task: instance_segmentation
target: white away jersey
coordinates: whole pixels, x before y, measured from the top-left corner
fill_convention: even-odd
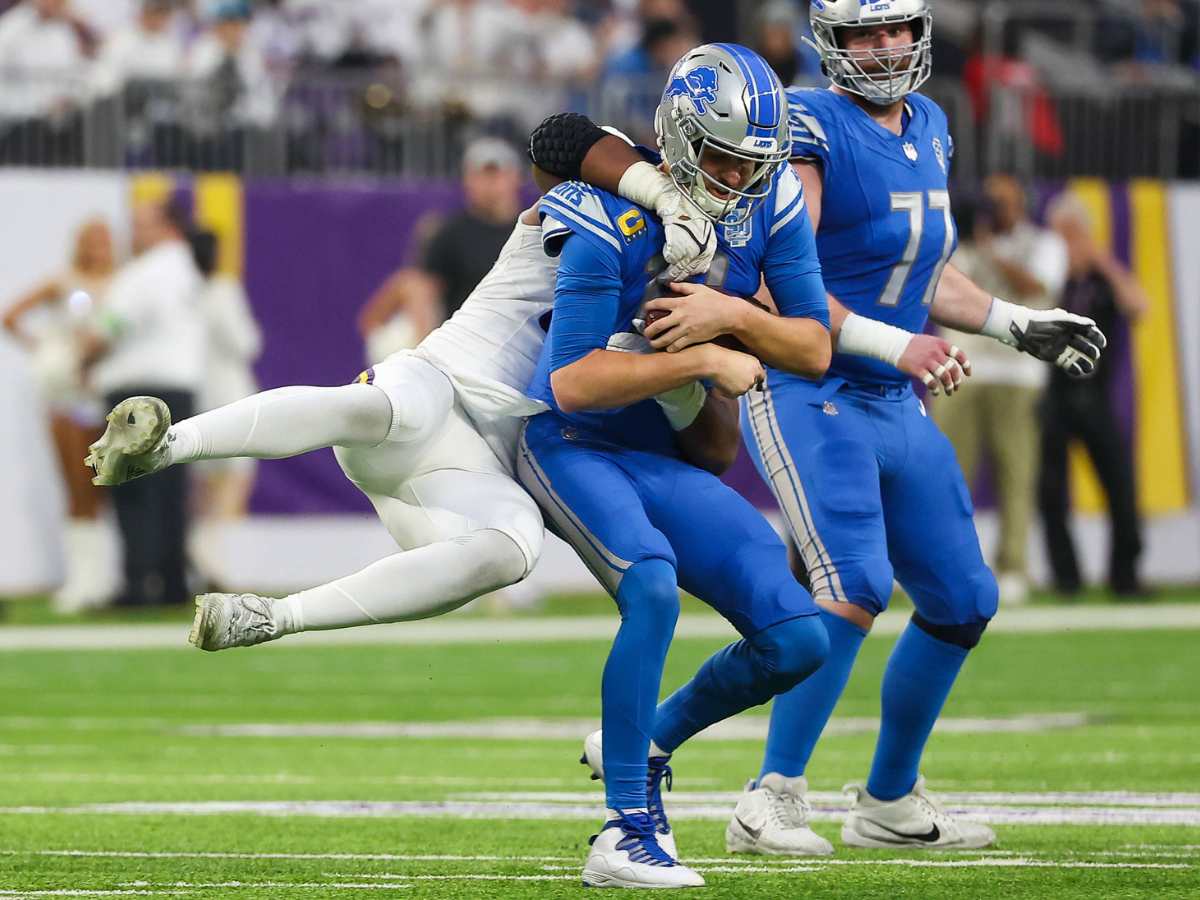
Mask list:
[[[445,372],[454,384],[464,408],[478,423],[499,417],[526,416],[543,412],[546,406],[525,396],[545,339],[547,318],[553,305],[557,261],[543,252],[541,226],[518,222],[493,267],[449,320],[429,335],[413,351]]]

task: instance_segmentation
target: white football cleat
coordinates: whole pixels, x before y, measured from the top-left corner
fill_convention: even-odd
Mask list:
[[[254,645],[279,638],[285,633],[277,619],[273,599],[250,594],[208,593],[195,598],[196,613],[188,641],[199,649],[213,651]]]
[[[726,847],[730,853],[794,856],[825,856],[834,853],[833,845],[809,826],[808,819],[811,808],[806,799],[807,781],[803,776],[788,778],[776,773],[769,773],[757,782],[750,780],[726,830]]]
[[[676,888],[704,886],[705,881],[697,872],[679,863],[665,852],[656,839],[656,823],[648,813],[619,813],[618,817],[607,822],[601,832],[592,838],[591,850],[582,873],[583,885],[591,887],[645,888]]]
[[[664,779],[669,792],[673,782],[673,773],[668,763],[669,757],[650,757],[648,761],[647,780],[647,802],[648,810],[656,825],[656,836],[659,846],[673,859],[679,859],[674,833],[667,818],[662,798],[662,784]],[[598,730],[585,737],[584,751],[579,761],[592,769],[592,780],[603,780],[604,776],[602,750],[602,731]]]
[[[84,464],[93,468],[95,475],[92,480],[93,484],[108,486],[118,485],[165,468],[167,464],[167,447],[166,436],[171,423],[170,413],[165,402],[156,397],[138,396],[125,399],[116,405],[106,417],[107,427],[101,438],[90,446]]]
[[[995,832],[986,825],[955,819],[944,810],[939,802],[926,793],[924,777],[919,777],[911,793],[892,801],[882,801],[872,797],[862,785],[847,785],[844,790],[855,798],[842,829],[842,840],[846,845],[863,848],[919,847],[933,849],[979,849],[992,845],[996,839]]]

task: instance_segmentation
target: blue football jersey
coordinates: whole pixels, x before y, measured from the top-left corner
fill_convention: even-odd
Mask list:
[[[850,97],[823,89],[792,89],[788,91],[793,159],[817,161],[824,172],[821,217],[816,240],[826,287],[832,295],[853,312],[915,332],[923,331],[938,281],[958,242],[947,185],[953,147],[945,114],[935,102],[915,92],[906,98],[907,122],[900,136],[879,126]],[[836,353],[828,376],[872,384],[906,382],[908,377],[883,362]]]
[[[663,232],[659,219],[643,208],[600,189],[578,182],[565,182],[547,193],[539,203],[546,252],[560,258],[554,308],[546,342],[528,394],[549,404],[554,414],[618,445],[677,456],[674,433],[658,405],[651,399],[620,410],[563,413],[557,406],[550,383],[551,373],[607,346],[612,335],[634,330],[633,320],[640,317],[647,296],[667,295],[670,290],[650,285],[665,266],[662,258]],[[718,226],[718,252],[707,274],[698,279],[734,295],[753,296],[764,278],[782,315],[816,318],[828,327],[828,308],[811,226],[803,201],[802,183],[790,167],[783,167],[774,180],[771,191],[744,224]]]

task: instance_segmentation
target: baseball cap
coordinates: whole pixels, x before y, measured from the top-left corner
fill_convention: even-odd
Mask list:
[[[466,149],[463,158],[463,171],[471,171],[489,167],[506,168],[519,168],[521,164],[519,156],[514,148],[505,140],[494,137],[483,137],[471,142]]]

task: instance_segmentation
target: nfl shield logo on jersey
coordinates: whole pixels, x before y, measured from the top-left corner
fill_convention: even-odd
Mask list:
[[[832,401],[826,400],[823,405],[823,413],[828,416],[836,416],[840,414],[835,404]]]
[[[741,223],[723,222],[724,236],[730,247],[735,248],[746,246],[752,237],[752,218],[748,218]],[[734,218],[735,214],[731,214],[730,218]]]
[[[935,136],[932,141],[932,144],[936,159],[943,173],[946,174],[946,159],[942,143],[939,137]]]
[[[910,142],[906,142],[903,146],[904,153],[911,162],[916,162],[918,158],[918,151],[915,145]]]

